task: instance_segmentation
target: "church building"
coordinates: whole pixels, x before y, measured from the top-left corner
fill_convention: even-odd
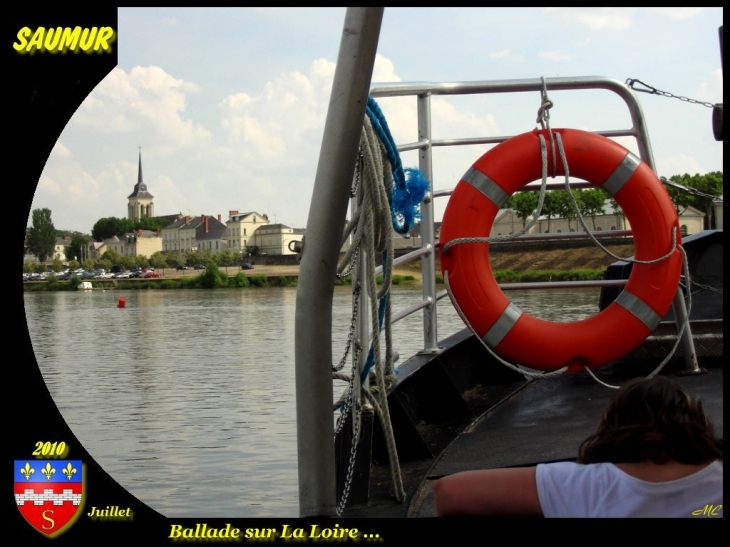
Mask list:
[[[147,187],[143,180],[141,160],[141,150],[139,151],[139,157],[138,180],[134,187],[133,193],[128,196],[128,220],[135,220],[145,218],[150,218],[154,217],[154,204],[153,202],[154,196],[148,192]]]

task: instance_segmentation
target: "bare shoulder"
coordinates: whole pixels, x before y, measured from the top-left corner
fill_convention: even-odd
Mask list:
[[[477,470],[458,473],[441,478],[434,485],[434,498],[437,516],[454,515],[474,515],[495,516],[502,515],[525,516],[543,516],[537,491],[535,466],[522,468],[505,468],[489,470]]]

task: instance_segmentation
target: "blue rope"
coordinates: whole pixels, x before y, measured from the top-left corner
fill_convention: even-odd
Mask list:
[[[365,366],[361,369],[361,383],[364,383],[374,363],[374,345],[371,344]],[[389,292],[388,292],[379,300],[378,318],[378,326],[379,324],[378,333],[382,330],[384,320],[387,301],[389,297]]]
[[[415,168],[403,168],[399,154],[382,111],[374,99],[369,96],[366,112],[375,130],[384,146],[390,162],[394,181],[391,199],[391,213],[394,231],[402,235],[408,234],[420,217],[420,204],[429,186],[429,182],[420,170]]]

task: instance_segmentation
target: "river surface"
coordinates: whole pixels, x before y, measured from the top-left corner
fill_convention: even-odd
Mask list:
[[[81,443],[103,468],[133,495],[166,517],[229,518],[298,518],[298,495],[294,361],[294,344],[296,288],[271,287],[234,290],[166,290],[41,292],[24,294],[27,324],[40,370],[57,407]],[[510,291],[508,295],[522,309],[546,320],[578,320],[596,313],[599,289],[582,289],[571,292],[562,290]],[[335,287],[333,311],[333,361],[338,362],[344,350],[351,313],[350,286]],[[421,311],[394,325],[395,350],[401,356],[400,363],[422,348]],[[447,298],[439,301],[438,324],[440,339],[465,327]],[[420,287],[395,286],[391,292],[394,312],[420,300]],[[343,391],[345,383],[335,383],[333,397]],[[124,308],[116,307],[120,296],[127,300]]]

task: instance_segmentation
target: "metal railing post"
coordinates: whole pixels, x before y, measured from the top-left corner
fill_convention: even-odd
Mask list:
[[[421,214],[420,233],[422,240],[422,246],[432,249],[431,252],[421,257],[423,299],[429,301],[429,305],[423,308],[423,322],[424,342],[423,353],[438,353],[436,288],[435,283],[435,241],[433,193],[433,174],[432,163],[430,93],[425,93],[417,96],[418,140],[427,142],[419,151],[419,168],[429,183],[429,188],[421,204]]]

